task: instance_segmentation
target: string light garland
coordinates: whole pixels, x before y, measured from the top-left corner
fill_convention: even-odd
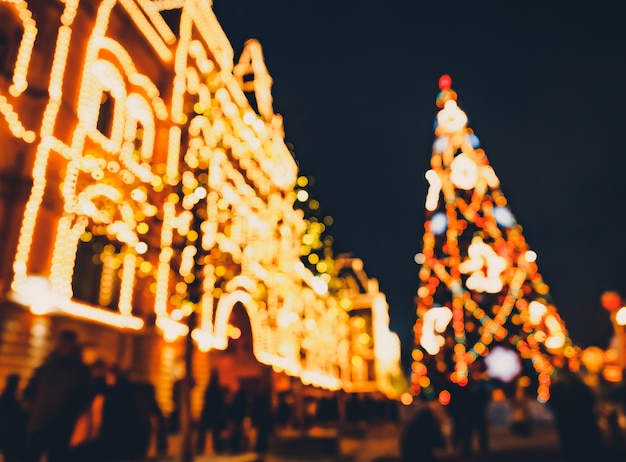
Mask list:
[[[425,206],[426,212],[422,251],[417,256],[420,283],[417,293],[417,320],[414,327],[415,338],[411,382],[412,394],[435,394],[434,381],[450,381],[464,387],[469,381],[469,365],[488,354],[495,346],[509,343],[516,349],[523,359],[531,361],[538,375],[538,400],[546,402],[549,397],[549,384],[556,370],[550,360],[551,355],[572,357],[575,353],[564,324],[549,296],[549,289],[538,271],[535,252],[530,249],[523,236],[522,229],[509,209],[498,180],[474,132],[469,128],[467,115],[458,107],[456,94],[451,88],[451,78],[445,74],[441,79],[437,105],[440,109],[437,115],[431,165],[425,176],[429,184]]]
[[[23,127],[17,107],[29,83],[29,64],[38,36],[37,19],[24,0],[11,0],[10,4],[24,28],[9,95],[0,94],[0,113],[15,138],[33,146],[33,186],[25,206],[13,267],[12,296],[38,314],[60,313],[123,329],[142,329],[147,315],[154,312],[156,325],[168,343],[190,334],[200,350],[225,349],[233,331],[228,321],[235,304],[244,305],[252,326],[254,353],[258,360],[300,378],[307,384],[333,389],[343,387],[351,365],[348,346],[348,305],[329,289],[333,276],[332,255],[328,254],[308,267],[301,261],[304,240],[315,245],[329,222],[307,222],[296,208],[298,168],[285,142],[282,117],[273,111],[270,79],[258,41],[247,41],[236,65],[233,50],[207,0],[101,0],[94,14],[80,18],[92,27],[85,45],[75,46],[72,35],[76,19],[81,14],[80,0],[65,0],[58,22],[48,84],[48,98],[38,127]],[[96,293],[91,301],[84,300],[80,284],[84,253],[98,269]],[[175,33],[163,19],[162,12],[179,8],[181,17]],[[42,282],[38,275],[44,276],[46,300],[30,300],[26,295]],[[389,335],[383,326],[387,304],[377,301],[377,331]],[[119,33],[130,24],[137,33],[132,40]],[[191,313],[197,312],[198,326],[188,326]],[[135,53],[137,39],[145,50]],[[249,93],[253,93],[256,109],[249,103]]]

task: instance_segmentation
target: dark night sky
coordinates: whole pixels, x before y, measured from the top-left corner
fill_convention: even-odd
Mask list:
[[[390,304],[391,327],[400,334],[405,348],[410,347],[414,318],[413,297],[418,286],[417,267],[412,258],[421,248],[427,183],[423,175],[429,167],[439,75],[451,74],[455,91],[501,182],[501,186],[530,246],[538,253],[538,266],[575,343],[606,347],[613,329],[598,299],[605,289],[626,292],[624,183],[626,118],[624,114],[626,71],[626,40],[622,17],[602,2],[518,2],[484,1],[449,2],[344,0],[321,1],[295,0],[214,0],[214,9],[238,56],[247,38],[257,38],[263,46],[268,69],[273,78],[274,109],[285,117],[286,141],[293,144],[301,173],[316,178],[311,192],[335,222],[329,232],[335,237],[334,253],[348,251],[363,259],[369,276],[377,278]]]

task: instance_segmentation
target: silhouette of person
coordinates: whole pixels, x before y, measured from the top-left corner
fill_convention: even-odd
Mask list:
[[[437,448],[445,448],[445,440],[441,429],[440,424],[436,418],[432,408],[434,404],[430,402],[420,402],[419,409],[413,417],[409,421],[404,430],[400,440],[401,462],[433,462],[438,460],[434,451]]]
[[[70,453],[71,459],[76,461],[89,460],[92,462],[102,462],[106,459],[100,446],[100,442],[103,417],[103,408],[108,388],[106,378],[107,366],[103,359],[96,359],[90,367],[91,379],[93,394],[91,401],[81,412],[74,427],[70,441]]]
[[[170,434],[177,434],[181,432],[183,423],[183,416],[182,414],[184,405],[183,401],[185,397],[184,393],[186,389],[187,399],[192,393],[193,389],[196,385],[195,379],[193,375],[187,376],[184,373],[183,376],[174,382],[172,389],[172,400],[173,408],[169,418],[169,426],[168,430]]]
[[[121,373],[116,365],[111,365],[106,372],[106,383],[105,400],[102,413],[102,424],[99,443],[104,461],[129,460],[139,460],[144,454],[145,439],[142,430],[140,415],[134,385]]]
[[[266,381],[260,388],[255,395],[252,403],[251,416],[253,425],[256,427],[257,433],[255,445],[255,451],[260,454],[266,453],[269,448],[269,437],[273,431],[274,425],[272,413],[271,392],[269,384]]]
[[[181,430],[181,411],[182,389],[185,378],[184,377],[175,381],[172,388],[172,400],[173,408],[169,416],[169,426],[168,430],[170,434],[178,434]]]
[[[155,387],[150,383],[134,383],[136,405],[137,405],[139,417],[139,427],[137,433],[137,453],[141,459],[147,454],[149,448],[151,436],[154,432],[156,439],[156,450],[159,455],[164,455],[167,450],[167,441],[164,416],[157,401]]]
[[[511,428],[512,433],[521,436],[527,437],[531,435],[530,412],[525,386],[523,385],[525,381],[522,377],[517,383],[514,394],[512,407]]]
[[[243,427],[244,419],[248,414],[248,401],[247,390],[239,384],[235,392],[233,399],[228,408],[228,415],[232,425],[232,431],[230,439],[230,449],[233,454],[237,454],[242,452],[244,447],[244,429]]]
[[[551,388],[551,395],[548,403],[554,411],[555,421],[563,454],[566,461],[596,460],[603,460],[602,455],[604,451],[603,437],[598,425],[597,417],[595,413],[595,397],[592,391],[582,380],[578,375],[570,371],[567,366],[559,370],[556,378]]]
[[[449,407],[450,413],[454,423],[454,429],[453,440],[456,446],[460,445],[463,455],[468,456],[472,454],[473,441],[474,435],[478,434],[479,449],[481,454],[487,454],[489,450],[488,427],[487,409],[490,398],[490,392],[487,381],[484,376],[484,365],[476,361],[470,365],[470,380],[466,386],[455,386],[451,391],[451,401]]]
[[[284,427],[288,426],[291,422],[293,411],[292,412],[293,396],[288,392],[281,392],[278,397],[278,406],[276,411],[275,422],[278,426]]]
[[[224,443],[222,439],[221,434],[226,426],[226,410],[225,397],[220,382],[218,369],[213,369],[210,376],[209,383],[205,391],[203,406],[201,414],[200,421],[197,452],[202,455],[205,451],[206,433],[209,430],[211,434],[213,453],[220,454],[224,449]]]
[[[76,332],[69,330],[63,330],[59,334],[55,347],[43,363],[35,370],[24,391],[24,397],[29,415],[27,429],[26,462],[38,462],[43,454],[47,454],[47,462],[69,462],[69,443],[75,423],[80,412],[89,405],[92,397],[91,379],[89,370],[82,360],[81,349]]]
[[[20,378],[19,374],[12,374],[7,377],[6,387],[0,395],[0,452],[3,454],[5,462],[17,462],[22,460],[25,441],[27,416],[20,403],[17,396],[17,391],[19,386]]]

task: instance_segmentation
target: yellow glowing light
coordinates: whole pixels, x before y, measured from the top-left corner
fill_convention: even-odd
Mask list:
[[[351,321],[353,326],[357,329],[362,329],[366,326],[366,322],[364,318],[360,316],[355,316]]]
[[[225,349],[229,338],[237,338],[242,332],[226,328],[234,304],[241,303],[247,311],[253,334],[253,352],[258,359],[314,385],[336,390],[349,381],[350,358],[348,314],[352,301],[329,292],[334,262],[311,251],[321,249],[320,234],[333,223],[331,216],[316,225],[310,244],[304,242],[306,224],[293,202],[311,199],[303,189],[310,181],[297,173],[297,165],[284,141],[283,117],[273,112],[271,85],[259,42],[248,41],[236,66],[233,61],[234,53],[209,3],[196,0],[102,0],[92,12],[93,26],[83,47],[74,47],[72,34],[81,3],[77,0],[64,0],[59,23],[39,30],[25,0],[10,0],[22,23],[22,34],[8,95],[0,94],[0,122],[9,124],[7,133],[22,144],[33,143],[32,189],[25,205],[13,267],[15,276],[11,286],[16,297],[30,292],[34,268],[51,268],[45,278],[47,298],[28,301],[27,306],[38,315],[57,312],[120,328],[141,329],[144,321],[134,315],[135,303],[141,303],[144,315],[151,308],[156,315],[156,325],[169,343],[189,334],[183,320],[196,310],[200,325],[190,334],[200,350]],[[24,117],[23,94],[29,83],[31,58],[35,41],[45,43],[47,30],[52,30],[54,52],[49,75],[37,75],[38,79],[49,79],[47,97],[40,124],[31,113]],[[79,242],[96,244],[101,238],[110,242],[97,257],[103,266],[96,295],[101,306],[82,304],[72,298]],[[380,341],[378,368],[388,366],[396,354],[396,345],[388,330],[385,303],[376,303],[377,323],[367,345]],[[121,15],[138,34],[123,34],[109,24],[113,15]],[[162,11],[182,9],[176,35],[163,19]],[[303,243],[320,276],[302,266],[300,251]],[[189,298],[194,281],[200,282],[201,301],[192,304]],[[58,216],[41,213],[43,203],[59,204]],[[258,115],[245,95],[254,92]],[[137,39],[149,46],[149,50],[134,46]],[[35,121],[36,130],[21,121]],[[82,63],[77,70],[67,66]],[[173,75],[171,83],[162,76]],[[72,55],[84,49],[84,56]]]
[[[241,330],[237,327],[233,326],[229,326],[228,332],[228,336],[233,339],[236,340],[240,338],[241,336]]]

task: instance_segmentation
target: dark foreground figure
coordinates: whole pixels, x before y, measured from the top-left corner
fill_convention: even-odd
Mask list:
[[[445,441],[440,428],[440,425],[428,403],[423,403],[422,407],[408,423],[401,437],[400,446],[401,458],[402,462],[433,462],[438,460],[435,454],[435,448],[445,448]]]
[[[551,389],[551,397],[549,403],[554,411],[555,419],[564,459],[569,462],[574,462],[590,460],[606,460],[606,453],[602,434],[597,422],[597,417],[595,413],[595,398],[592,392],[578,375],[565,368],[560,370],[557,379]]]

